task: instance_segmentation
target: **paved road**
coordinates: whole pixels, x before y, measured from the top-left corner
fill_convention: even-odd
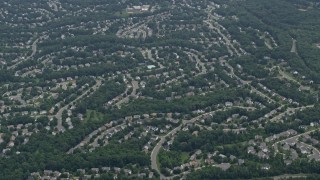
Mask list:
[[[123,123],[116,126],[110,128],[106,128],[112,126],[112,122],[111,122],[109,123],[108,123],[99,128],[92,132],[87,136],[77,145],[69,150],[68,150],[67,154],[72,154],[74,150],[83,146],[86,144],[88,144],[92,138],[98,134],[98,133],[103,132],[100,136],[103,136],[110,132],[110,131],[122,126],[123,125],[126,123]],[[98,136],[97,138],[99,138]]]
[[[238,56],[242,56],[241,55],[239,52],[234,46],[226,35],[221,32],[220,28],[218,28],[219,26],[219,25],[216,21],[214,24],[216,25],[214,26],[210,21],[206,20],[207,21],[203,21],[207,24],[208,24],[209,28],[216,31],[221,36],[225,42],[229,51],[229,52],[233,57],[234,53]],[[218,27],[216,27],[217,25]]]
[[[123,99],[124,95],[125,97],[129,89],[129,88],[128,86],[125,90],[125,92],[124,92],[111,100],[111,102],[116,102],[116,105],[119,109],[120,107],[120,106],[123,102],[124,104],[122,97]]]
[[[301,83],[297,81],[297,80],[290,76],[285,72],[283,71],[279,68],[280,70],[279,69],[279,74],[284,78],[290,80],[288,81],[292,81],[296,83],[301,86]]]
[[[57,126],[58,131],[64,132],[65,130],[64,126],[62,124],[62,114],[64,110],[67,110],[70,105],[74,104],[74,103],[82,98],[87,95],[88,91],[89,93],[92,88],[94,92],[95,91],[100,87],[102,82],[100,81],[102,80],[97,80],[96,84],[91,88],[90,88],[84,92],[74,100],[69,103],[63,107],[59,109],[59,110],[55,116],[56,117],[58,121]]]
[[[251,85],[250,85],[250,81],[246,81],[237,76],[234,72],[234,70],[232,66],[228,64],[228,62],[222,58],[219,58],[220,62],[223,62],[231,71],[232,72],[226,74],[233,76],[231,77],[235,77],[238,80],[244,85],[246,85],[250,86],[252,93],[253,92],[254,92],[262,97],[266,98],[267,99],[271,102],[275,103],[275,100],[271,99],[271,98],[260,91],[256,89],[256,88]]]
[[[184,53],[188,54],[191,59],[191,57],[195,58],[196,62],[196,67],[200,72],[200,73],[196,75],[199,75],[206,74],[207,72],[207,70],[205,66],[205,63],[201,62],[201,61],[198,56],[199,55],[193,54],[195,53],[186,52]]]
[[[145,24],[149,22],[149,20],[143,23],[140,22],[127,27],[118,31],[116,34],[118,37],[123,38],[129,37],[132,38],[138,38],[141,36],[144,40],[147,36],[147,31],[146,26]],[[136,34],[136,36],[133,35]]]
[[[165,142],[165,138],[170,136],[171,135],[176,133],[181,129],[182,125],[182,124],[180,125],[174,129],[164,136],[162,136],[160,140],[154,148],[152,152],[151,153],[151,165],[152,169],[156,170],[160,175],[160,179],[167,179],[160,171],[160,170],[157,164],[157,157],[159,152],[161,148],[163,143]]]
[[[151,50],[148,50],[144,52],[147,52],[147,58],[152,61],[152,62],[157,63],[160,68],[161,69],[165,68],[164,67],[161,63],[155,60],[152,56]]]
[[[282,175],[273,177],[274,180],[278,180],[289,179],[293,178],[294,179],[301,179],[301,178],[305,179],[307,176],[308,175],[298,174],[284,174],[286,175]]]
[[[20,61],[13,65],[8,67],[7,69],[15,69],[17,66],[18,65],[23,62],[28,60],[34,56],[36,54],[37,50],[37,44],[40,39],[41,38],[38,38],[33,42],[32,47],[32,54],[23,60]]]
[[[317,154],[314,156],[319,157],[320,157],[320,151],[318,149],[311,145],[307,144],[303,142],[299,142],[310,149],[314,150],[313,151],[313,154]]]
[[[316,129],[300,134],[299,134],[295,136],[293,136],[289,138],[275,142],[272,146],[274,149],[275,147],[275,153],[278,153],[278,150],[276,145],[280,143],[284,143],[286,141],[296,139],[297,141],[299,137],[305,135],[309,134],[316,131],[320,129],[320,128]],[[318,153],[320,154],[319,150]]]
[[[292,115],[298,110],[305,110],[303,109],[314,107],[314,105],[308,105],[310,106],[305,106],[294,108],[288,108],[285,112],[281,113],[274,117],[270,120],[271,122],[278,121],[284,117],[284,116],[288,114],[288,115]]]
[[[227,36],[220,31],[226,28],[224,28],[224,27],[217,22],[213,22],[212,20],[214,19],[218,20],[217,19],[216,17],[212,15],[212,11],[216,8],[212,7],[209,7],[207,12],[208,16],[207,15],[207,20],[204,21],[204,23],[208,24],[210,29],[215,30],[217,32],[218,32],[225,42],[227,46],[226,46],[231,56],[235,55],[234,54],[233,51],[235,52],[237,56],[241,56],[241,54],[242,52],[244,55],[245,51],[241,48],[238,49],[241,51],[241,53],[240,54],[237,48],[235,48],[233,44]],[[214,23],[214,27],[213,25],[212,23]]]
[[[205,116],[216,113],[216,112],[223,111],[224,111],[230,108],[222,108],[224,109],[219,109],[211,112],[205,113],[189,120],[183,120],[181,124],[165,135],[161,137],[160,136],[160,141],[158,142],[154,148],[151,153],[151,165],[152,169],[156,170],[160,175],[160,179],[170,179],[173,177],[167,177],[162,174],[157,164],[157,157],[160,150],[162,146],[165,141],[166,137],[168,137],[175,134],[182,129],[181,128],[181,127],[187,124],[191,124],[201,119]]]
[[[129,98],[132,97],[134,98],[137,97],[137,89],[139,89],[139,86],[138,81],[136,81],[132,78],[130,74],[127,74],[127,76],[129,79],[133,79],[132,80],[131,84],[133,89],[130,95],[125,97],[126,98],[121,99],[120,101],[116,103],[116,106],[119,108],[121,108],[121,106],[123,103],[127,103],[129,102]]]

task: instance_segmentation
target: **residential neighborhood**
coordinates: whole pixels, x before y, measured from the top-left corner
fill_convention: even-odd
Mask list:
[[[318,17],[319,3],[309,0],[290,2],[286,0],[257,1],[183,0],[92,1],[78,0],[69,1],[53,0],[42,2],[33,0],[27,1],[4,0],[0,6],[0,162],[3,166],[0,176],[6,179],[198,179],[222,179],[293,178],[318,177],[320,158],[320,145],[319,66],[318,60],[319,54],[320,34],[315,29],[318,20],[306,17]]]

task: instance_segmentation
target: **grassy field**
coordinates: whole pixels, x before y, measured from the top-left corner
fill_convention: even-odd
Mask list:
[[[105,117],[103,114],[93,110],[87,110],[86,114],[85,115],[84,122],[89,122],[100,121],[104,119]]]

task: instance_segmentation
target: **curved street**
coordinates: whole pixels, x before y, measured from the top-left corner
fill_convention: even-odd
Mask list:
[[[32,47],[32,54],[23,60],[21,60],[13,65],[8,67],[7,69],[15,69],[17,66],[18,65],[23,62],[26,61],[31,58],[36,54],[37,50],[37,44],[39,41],[41,37],[38,38],[33,42]]]
[[[179,131],[181,130],[182,126],[193,123],[197,121],[198,121],[205,116],[214,114],[215,113],[220,111],[224,111],[230,108],[223,108],[221,109],[220,109],[206,113],[203,114],[193,118],[189,120],[183,120],[181,124],[165,135],[160,137],[160,140],[153,149],[150,156],[151,160],[151,165],[152,169],[156,170],[160,175],[160,179],[170,179],[173,177],[167,177],[162,174],[159,167],[158,166],[157,161],[157,157],[160,150],[162,146],[165,141],[166,137],[168,137],[175,134]]]
[[[75,99],[66,105],[59,109],[60,110],[56,113],[55,118],[57,118],[57,126],[58,132],[64,132],[65,130],[64,126],[62,124],[62,115],[63,111],[68,109],[69,106],[73,104],[80,99],[87,95],[88,92],[90,92],[91,88],[90,88],[84,92],[79,96]],[[101,85],[102,84],[101,80],[97,80],[96,84],[92,87],[93,91],[93,92],[97,90]]]

